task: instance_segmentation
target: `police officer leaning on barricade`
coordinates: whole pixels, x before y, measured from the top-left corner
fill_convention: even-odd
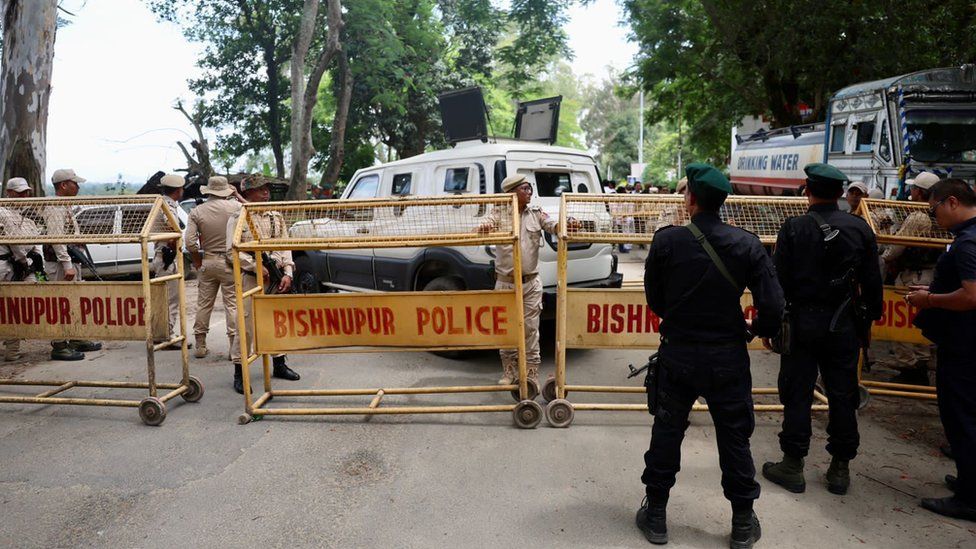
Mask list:
[[[200,192],[209,196],[208,200],[192,209],[189,216],[185,240],[193,265],[198,271],[198,293],[197,310],[194,322],[194,332],[196,347],[195,358],[204,358],[208,355],[207,340],[214,303],[219,290],[225,309],[226,330],[232,360],[235,352],[234,339],[237,332],[237,322],[234,275],[227,261],[226,227],[229,219],[240,211],[241,204],[234,196],[236,191],[223,176],[209,177],[208,184],[201,187]]]
[[[646,466],[641,479],[646,487],[646,497],[636,516],[637,525],[652,544],[667,543],[666,505],[680,465],[680,448],[693,404],[700,395],[706,399],[716,430],[724,496],[732,503],[731,548],[750,548],[760,536],[760,526],[752,506],[760,491],[748,441],[755,427],[750,366],[747,342],[752,333],[766,338],[777,335],[785,302],[770,259],[756,235],[721,222],[718,211],[732,189],[727,178],[714,168],[704,164],[690,164],[686,169],[689,184],[684,203],[692,222],[688,226],[666,227],[656,231],[646,260],[644,286],[648,305],[661,319],[660,372],[647,381],[649,411],[655,413],[650,446],[644,457]],[[740,299],[747,286],[752,292],[757,314],[751,322],[745,321]]]
[[[928,199],[931,214],[940,226],[950,231],[955,238],[945,253],[940,256],[935,267],[934,277],[929,287],[915,286],[905,298],[907,302],[921,309],[913,323],[922,330],[923,335],[936,344],[936,387],[940,416],[957,468],[957,476],[947,475],[945,481],[953,496],[942,498],[926,498],[921,501],[922,507],[945,516],[976,521],[976,337],[976,208],[976,192],[962,179],[946,179],[935,184]]]
[[[517,174],[505,178],[502,183],[502,192],[514,192],[517,196],[520,218],[521,273],[514,273],[514,251],[511,244],[497,245],[495,266],[496,280],[495,289],[514,289],[515,276],[522,276],[524,323],[527,377],[538,385],[538,371],[541,364],[539,324],[542,308],[542,284],[538,274],[539,249],[543,231],[555,234],[559,222],[549,217],[540,207],[529,205],[533,195],[532,185],[525,175]],[[517,383],[518,350],[514,349],[500,349],[500,354],[504,375],[497,381],[501,386]],[[503,216],[512,214],[507,209],[495,207],[486,217],[486,221],[476,230],[481,233],[489,232],[502,223]],[[575,227],[576,221],[569,218],[568,225]]]
[[[171,275],[177,272],[176,261],[181,260],[181,251],[177,246],[179,242],[175,239],[167,242],[157,244],[154,251],[151,267],[156,277]],[[160,193],[166,206],[171,212],[174,218],[178,219],[177,210],[181,207],[179,203],[183,196],[185,180],[182,175],[174,174],[166,174],[160,180]],[[179,316],[179,280],[167,281],[168,322],[170,338],[177,335],[176,329]],[[181,345],[173,344],[164,348],[164,350],[181,350]],[[192,343],[187,343],[188,348],[192,348]],[[180,221],[180,229],[184,228]]]
[[[899,287],[928,286],[932,281],[934,274],[934,265],[941,252],[936,249],[904,246],[891,244],[886,246],[881,255],[886,272],[896,273],[894,284]],[[895,342],[891,344],[894,361],[887,365],[901,372],[890,380],[893,382],[920,385],[929,385],[929,369],[932,353],[929,345]],[[895,236],[931,236],[932,222],[927,213],[922,211],[915,211],[907,216],[895,232]],[[931,187],[939,181],[939,177],[929,172],[923,172],[911,181],[910,194],[912,202],[928,202]]]
[[[874,234],[862,218],[838,210],[838,204],[847,176],[828,164],[813,163],[803,168],[808,178],[805,192],[810,204],[807,214],[788,219],[780,229],[773,259],[787,302],[788,327],[776,350],[782,354],[778,384],[779,397],[784,407],[783,427],[779,436],[784,458],[778,463],[768,462],[763,465],[763,476],[796,494],[805,491],[803,468],[811,437],[811,409],[818,368],[829,400],[828,437],[827,449],[833,458],[826,475],[828,490],[836,494],[846,494],[849,484],[848,462],[856,456],[859,442],[856,414],[859,399],[857,363],[863,337],[871,322],[881,317],[883,298],[877,246]]]
[[[45,244],[43,248],[46,276],[49,281],[82,281],[81,273],[80,256],[88,252],[82,246],[59,244]],[[79,233],[79,229],[70,206],[47,205],[43,207],[42,216],[47,235],[74,235]],[[85,359],[83,353],[101,350],[101,343],[84,340],[51,341],[52,347],[51,359],[72,361]],[[75,174],[74,169],[57,169],[52,176],[56,197],[75,197],[78,193],[80,184],[87,180]]]
[[[270,252],[239,252],[242,274],[242,293],[254,288],[257,284],[257,269],[262,269],[263,279],[267,286],[267,293],[285,294],[290,292],[292,288],[294,265],[291,252],[286,250],[277,250]],[[265,238],[279,238],[287,235],[287,228],[283,217],[279,211],[264,211],[250,219]],[[269,202],[270,191],[266,182],[249,177],[242,180],[240,190],[245,201],[249,203]],[[287,366],[284,353],[272,356],[274,377],[297,382],[301,376]],[[231,352],[232,360],[234,364],[234,390],[243,395],[242,368],[240,354],[240,342],[235,338]],[[253,350],[254,336],[251,328],[252,300],[248,297],[245,301],[245,330],[249,348]],[[233,253],[233,235],[239,216],[239,212],[228,220],[226,227],[226,237],[228,257]],[[252,239],[249,227],[244,226],[243,238],[247,240]],[[281,276],[274,276],[275,272]]]
[[[39,277],[44,279],[44,269],[41,245],[18,245],[0,245],[0,282],[37,282]],[[14,208],[0,208],[0,225],[5,236],[36,236],[40,233],[35,222]],[[32,189],[24,178],[16,177],[7,181],[5,194],[8,199],[27,198],[31,196]],[[8,362],[19,360],[22,356],[20,352],[21,339],[9,339],[4,341],[5,350],[4,359]]]

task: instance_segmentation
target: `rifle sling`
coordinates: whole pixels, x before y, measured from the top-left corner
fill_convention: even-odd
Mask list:
[[[741,292],[742,288],[728,270],[725,264],[710,243],[704,234],[693,222],[689,222],[686,226],[691,232],[695,238],[703,248],[715,266],[726,280],[737,290]]]

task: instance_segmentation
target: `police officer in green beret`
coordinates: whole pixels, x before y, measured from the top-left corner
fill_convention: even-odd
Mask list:
[[[749,441],[755,425],[747,341],[751,333],[766,338],[778,334],[785,300],[772,264],[757,235],[722,222],[718,211],[732,190],[727,178],[712,166],[691,163],[686,169],[688,189],[683,202],[691,221],[688,225],[664,227],[656,231],[646,260],[644,286],[648,305],[661,319],[661,346],[658,355],[657,386],[647,383],[649,412],[656,415],[642,479],[646,487],[646,497],[636,516],[637,525],[651,544],[667,543],[666,506],[680,466],[680,448],[693,404],[701,395],[707,400],[716,431],[724,494],[732,506],[731,548],[750,548],[760,536],[760,526],[752,506],[759,493]],[[751,290],[757,314],[747,322],[739,299],[747,287]]]
[[[811,434],[811,407],[815,382],[819,371],[829,402],[827,450],[833,458],[826,475],[827,489],[834,494],[846,494],[850,482],[848,462],[856,456],[859,442],[856,414],[859,399],[857,365],[861,342],[858,334],[881,316],[883,293],[876,238],[863,218],[839,210],[838,205],[847,177],[835,167],[815,162],[804,167],[807,178],[805,193],[809,202],[807,214],[788,219],[780,229],[773,259],[787,300],[790,338],[787,347],[776,349],[782,355],[778,384],[779,396],[784,408],[782,431],[779,436],[783,459],[779,463],[767,462],[763,467],[763,476],[796,494],[805,491],[804,461],[809,449]]]

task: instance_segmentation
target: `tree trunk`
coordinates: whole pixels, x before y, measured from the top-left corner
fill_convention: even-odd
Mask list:
[[[294,90],[295,85],[300,82],[315,26],[314,22],[318,12],[318,0],[305,0],[301,27],[293,49],[292,66],[292,76],[293,82],[291,127],[292,143],[292,170],[287,198],[291,200],[305,200],[307,188],[308,163],[315,152],[311,137],[314,107],[317,101],[318,88],[326,70],[336,57],[344,55],[340,40],[343,25],[341,4],[340,0],[328,0],[327,13],[327,35],[325,43],[314,64],[303,90]],[[338,103],[332,127],[333,132],[330,150],[338,150],[343,154],[342,146],[336,146],[336,138],[343,140],[349,105],[344,89]],[[344,69],[345,65],[340,61],[339,70],[344,72],[338,77],[343,78],[345,86],[351,86],[351,74]],[[330,168],[337,173],[341,165],[335,167],[330,157]]]
[[[195,157],[189,152],[182,142],[177,141],[177,144],[186,158],[188,167],[188,173],[196,173],[206,179],[215,174],[211,162],[208,142],[203,134],[202,124],[198,116],[191,116],[184,108],[181,101],[178,101],[174,109],[178,111],[189,121],[196,131],[197,139],[191,140],[190,145],[195,152]]]
[[[265,49],[264,56],[267,68],[268,86],[267,90],[268,116],[268,125],[271,148],[275,160],[276,174],[277,178],[285,178],[285,172],[280,109],[281,83],[280,65],[275,57],[275,48],[273,44]]]
[[[0,153],[3,164],[3,183],[12,177],[24,177],[33,188],[35,196],[43,196],[46,165],[46,134],[57,17],[57,0],[0,0],[0,11],[3,17],[2,73],[0,77],[2,96],[0,103]]]
[[[329,160],[321,179],[321,185],[328,184],[334,188],[338,181],[345,154],[344,142],[352,91],[353,79],[345,52],[340,52],[339,60],[340,95],[334,120],[330,146]]]

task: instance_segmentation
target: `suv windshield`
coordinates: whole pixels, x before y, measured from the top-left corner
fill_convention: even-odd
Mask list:
[[[976,162],[976,109],[958,110],[913,109],[907,112],[908,131],[907,135],[912,158],[926,162],[961,162],[972,163]]]
[[[572,185],[569,173],[544,172],[536,171],[534,174],[538,195],[541,197],[559,197],[565,192],[572,192]]]

